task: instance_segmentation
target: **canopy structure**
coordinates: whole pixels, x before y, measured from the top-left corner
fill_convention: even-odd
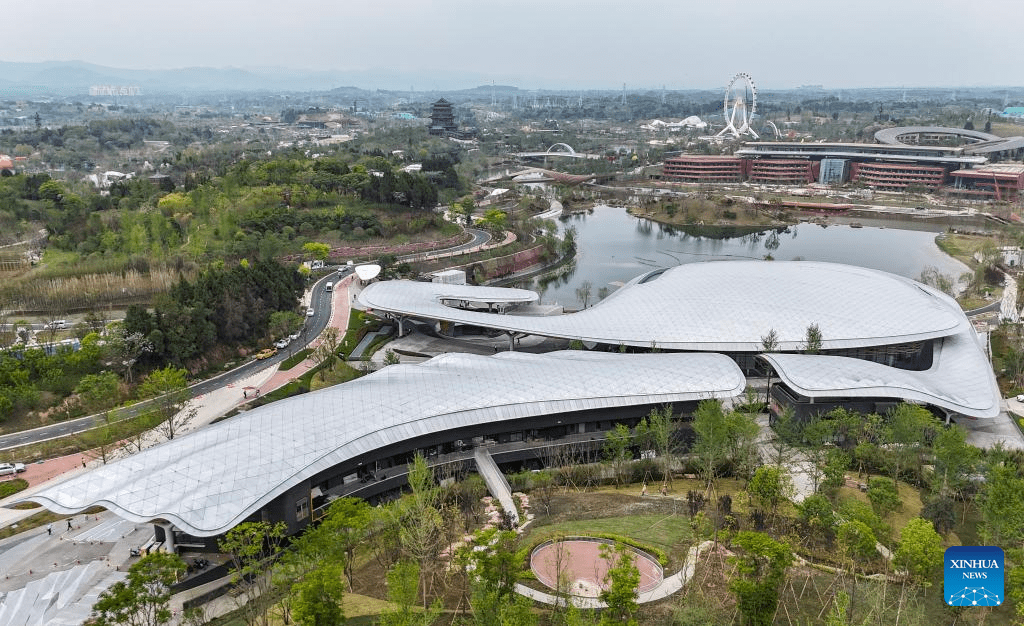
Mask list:
[[[800,350],[805,345],[807,328],[814,323],[821,329],[824,350],[887,345],[949,336],[971,326],[955,302],[940,292],[905,278],[875,270],[832,263],[765,261],[730,261],[687,264],[639,276],[604,301],[580,312],[557,316],[530,316],[502,315],[450,306],[448,300],[525,302],[524,289],[461,286],[456,295],[450,285],[391,280],[370,285],[357,296],[364,307],[401,315],[454,322],[526,334],[608,344],[679,350],[737,352],[760,352],[763,336],[776,330],[779,351]]]
[[[462,428],[551,415],[552,424],[564,413],[740,396],[745,386],[745,379],[733,360],[718,354],[659,354],[637,355],[567,351],[541,355],[505,352],[491,357],[449,353],[416,365],[394,365],[349,383],[267,404],[62,482],[25,498],[58,513],[74,513],[100,505],[131,521],[166,520],[193,536],[212,536],[224,533],[290,489],[357,456],[436,433],[451,433],[454,441]]]

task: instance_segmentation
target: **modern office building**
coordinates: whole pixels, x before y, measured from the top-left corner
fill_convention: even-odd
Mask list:
[[[942,127],[895,127],[881,130],[875,134],[876,143],[747,142],[731,156],[683,155],[665,159],[662,176],[666,180],[691,183],[732,183],[746,180],[760,184],[801,185],[811,182],[833,183],[858,182],[880,190],[897,191],[919,188],[937,190],[953,183],[952,171],[962,172],[1005,159],[1018,159],[1024,155],[1024,137],[999,137],[987,133]],[[968,181],[977,177],[963,175],[960,189],[974,189]],[[942,143],[959,143],[952,147]],[[986,197],[982,192],[975,197]]]
[[[701,155],[683,155],[676,157],[666,158],[663,167],[663,177],[668,180],[693,183],[730,183],[741,182],[746,176],[743,159],[737,157]]]
[[[954,194],[962,197],[1001,200],[1007,200],[1011,201],[1019,197],[1024,188],[1024,164],[1012,163],[997,163],[971,169],[954,170],[950,175],[953,181],[949,191]]]

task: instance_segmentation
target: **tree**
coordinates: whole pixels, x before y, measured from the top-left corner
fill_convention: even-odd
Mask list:
[[[773,519],[776,513],[778,506],[782,501],[790,498],[793,490],[792,483],[789,477],[781,467],[765,465],[757,468],[747,485],[747,490],[758,502],[761,506],[769,508]]]
[[[395,365],[400,364],[400,357],[394,350],[388,349],[385,351],[385,355],[383,361],[384,366]]]
[[[1024,480],[1018,477],[1016,468],[1004,462],[990,466],[979,499],[981,506],[982,522],[979,529],[981,537],[989,545],[1019,545],[1024,539]]]
[[[674,427],[672,420],[672,405],[665,405],[659,408],[652,409],[648,416],[642,419],[636,430],[637,438],[641,447],[655,452],[662,474],[662,480],[669,483],[672,481],[671,472],[674,461],[672,446],[672,434]]]
[[[321,367],[321,379],[324,380],[326,376],[326,371],[333,371],[336,362],[338,358],[338,348],[340,340],[339,330],[329,325],[323,332],[320,338],[320,343],[315,350],[312,356],[317,365]]]
[[[499,209],[490,209],[485,212],[483,217],[477,221],[477,225],[490,231],[496,233],[502,233],[507,228],[508,220],[508,215],[503,211]]]
[[[93,606],[92,623],[98,626],[126,625],[131,626],[156,626],[168,623],[172,616],[169,606],[171,595],[171,587],[186,568],[185,564],[177,555],[161,552],[154,552],[144,557],[130,567],[125,580],[117,582],[101,594]]]
[[[231,558],[232,583],[241,588],[245,598],[242,607],[248,624],[268,624],[268,610],[274,600],[270,592],[273,586],[273,581],[270,574],[273,561],[285,536],[286,526],[282,521],[274,524],[262,522],[244,522],[228,531],[219,544],[220,549]]]
[[[441,493],[435,484],[433,472],[422,455],[417,453],[409,467],[408,478],[410,492],[398,502],[395,511],[400,517],[399,536],[403,550],[416,561],[416,570],[422,579],[423,608],[427,608],[427,597],[428,581],[431,577],[431,565],[437,555],[440,544],[443,519],[437,507]]]
[[[303,245],[303,252],[307,255],[316,260],[325,261],[328,257],[330,250],[330,246],[327,244],[316,242],[308,242]]]
[[[768,353],[777,352],[779,348],[778,332],[772,327],[767,334],[761,337],[762,347],[762,351]]]
[[[901,403],[890,413],[888,423],[883,430],[883,436],[887,442],[893,444],[893,481],[895,485],[900,475],[900,471],[910,458],[914,458],[919,462],[918,452],[922,444],[929,442],[933,439],[936,422],[934,416],[922,406],[905,403]]]
[[[954,424],[947,428],[940,429],[933,442],[932,449],[935,461],[935,469],[933,482],[938,482],[937,488],[933,483],[933,489],[941,495],[948,495],[961,489],[966,483],[966,477],[972,473],[977,462],[980,457],[980,452],[977,448],[966,443],[966,431],[958,425]]]
[[[743,618],[744,623],[754,626],[769,626],[772,622],[778,603],[780,590],[785,580],[786,570],[793,560],[793,556],[788,544],[779,542],[762,533],[747,531],[739,531],[732,542],[742,551],[735,559],[738,576],[730,584],[730,589],[737,597],[738,608]]]
[[[613,429],[607,433],[603,447],[604,457],[612,468],[617,488],[623,483],[628,467],[632,460],[630,445],[632,441],[632,434],[629,428],[623,424],[617,423]]]
[[[479,626],[529,626],[537,623],[537,616],[532,613],[532,602],[515,592],[515,584],[523,573],[523,565],[527,560],[527,554],[516,550],[516,534],[511,531],[500,531],[491,529],[478,531],[473,537],[472,542],[459,551],[459,564],[470,572],[469,584],[473,617],[473,623]]]
[[[159,429],[167,439],[173,439],[195,416],[198,410],[194,407],[185,408],[189,398],[187,387],[187,372],[183,369],[169,365],[162,369],[155,370],[148,375],[139,386],[137,391],[140,398],[152,398],[156,413],[161,417],[161,423]]]
[[[592,283],[589,281],[583,281],[575,291],[577,299],[580,301],[584,309],[587,309],[592,293]]]
[[[292,616],[297,624],[304,626],[336,626],[346,623],[341,602],[344,591],[341,567],[335,564],[326,564],[307,575],[304,580],[295,584],[291,591],[294,598],[292,602]]]
[[[118,377],[114,372],[107,371],[94,374],[88,374],[82,377],[73,392],[79,396],[83,408],[89,413],[94,413],[118,404],[120,394]]]
[[[942,567],[944,551],[942,545],[942,539],[930,522],[919,517],[915,517],[910,520],[901,532],[901,542],[894,555],[896,564],[908,572],[911,577],[918,581],[928,580],[936,574]]]
[[[381,626],[431,626],[443,608],[439,600],[426,609],[421,611],[416,609],[419,582],[421,575],[419,566],[413,561],[403,561],[396,563],[387,573],[387,598],[396,608],[382,613],[380,619]]]
[[[603,580],[605,586],[598,597],[608,605],[600,624],[625,624],[629,626],[635,626],[637,622],[633,617],[638,608],[637,599],[637,590],[640,579],[640,574],[631,549],[626,544],[617,543],[614,548],[606,544],[601,544],[600,548],[601,556],[608,562],[609,566]]]
[[[901,507],[902,503],[896,485],[892,482],[883,478],[873,478],[869,480],[867,496],[875,513],[881,518],[886,518],[890,514]]]
[[[823,339],[821,331],[816,323],[812,323],[807,327],[804,351],[809,354],[816,354],[820,352],[822,348]]]
[[[125,324],[118,324],[112,330],[107,339],[113,360],[123,369],[126,382],[133,383],[133,368],[136,363],[144,354],[153,352],[154,344],[141,333],[128,331]]]
[[[333,545],[344,553],[344,572],[348,580],[351,589],[355,556],[355,549],[362,543],[366,536],[373,517],[372,507],[364,499],[349,497],[338,499],[331,503],[326,516],[320,527],[328,534]]]
[[[302,326],[304,322],[304,317],[293,311],[275,311],[270,314],[268,327],[273,337],[279,339],[286,337],[298,331]]]

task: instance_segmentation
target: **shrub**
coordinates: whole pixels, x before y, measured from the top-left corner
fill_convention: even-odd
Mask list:
[[[6,498],[23,490],[28,487],[28,482],[20,478],[10,480],[0,483],[0,499]]]

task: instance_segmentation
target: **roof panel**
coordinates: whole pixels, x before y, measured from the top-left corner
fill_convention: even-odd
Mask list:
[[[577,409],[692,400],[708,397],[733,397],[741,393],[746,382],[737,366],[725,356],[714,354],[664,354],[634,355],[571,352],[508,357],[447,354],[418,365],[395,365],[346,384],[265,405],[55,485],[26,498],[59,512],[74,513],[100,503],[123,517],[139,522],[163,517],[193,535],[206,536],[222,533],[285,491],[321,471],[357,455],[419,435],[483,423],[560,412],[569,404]]]

